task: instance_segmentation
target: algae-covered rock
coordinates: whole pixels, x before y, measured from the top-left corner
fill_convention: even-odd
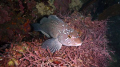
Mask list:
[[[48,15],[53,14],[54,10],[52,6],[48,5],[45,5],[45,4],[41,2],[42,3],[37,3],[36,8],[38,9],[38,13],[42,15]]]
[[[49,5],[55,10],[56,9],[54,5],[54,0],[48,0]]]
[[[71,0],[71,3],[69,5],[70,10],[79,10],[85,2],[89,1],[87,0]]]

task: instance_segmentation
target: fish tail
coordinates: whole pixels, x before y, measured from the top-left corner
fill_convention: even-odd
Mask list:
[[[38,23],[33,23],[32,25],[31,23],[31,28],[32,26],[33,30],[38,31],[42,30],[40,28],[40,24]]]

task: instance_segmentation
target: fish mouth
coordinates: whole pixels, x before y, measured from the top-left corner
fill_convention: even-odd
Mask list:
[[[66,45],[67,46],[81,46],[82,45],[82,41],[81,43],[78,43]]]
[[[81,46],[82,45],[82,41],[81,43],[75,43],[77,44],[73,46]]]

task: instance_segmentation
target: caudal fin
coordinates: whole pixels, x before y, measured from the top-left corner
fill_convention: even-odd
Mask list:
[[[34,31],[40,31],[40,24],[38,23],[35,23],[31,24],[31,25]]]

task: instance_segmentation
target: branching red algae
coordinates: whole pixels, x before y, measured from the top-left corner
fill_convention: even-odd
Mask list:
[[[96,21],[91,21],[91,17],[85,17],[78,13],[73,13],[71,16],[67,17],[63,17],[65,22],[66,22],[73,28],[79,32],[79,34],[83,40],[83,44],[81,46],[77,47],[72,47],[64,46],[58,51],[52,54],[48,49],[47,51],[41,47],[42,39],[34,40],[34,38],[32,42],[26,42],[18,43],[14,44],[13,42],[13,47],[7,50],[10,50],[9,53],[10,56],[8,57],[9,59],[13,58],[17,60],[16,62],[14,59],[14,65],[20,67],[26,67],[24,66],[30,67],[34,67],[32,66],[39,67],[46,67],[44,66],[51,67],[85,67],[107,67],[110,60],[111,60],[111,56],[110,56],[107,44],[108,42],[106,38],[106,23],[107,25],[106,21],[100,21],[94,20]],[[6,58],[5,56],[4,58]],[[16,53],[17,52],[19,53]]]

